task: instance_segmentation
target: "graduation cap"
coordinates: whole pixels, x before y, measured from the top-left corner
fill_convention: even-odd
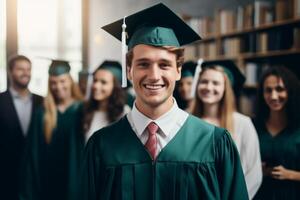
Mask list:
[[[70,67],[71,69],[69,62],[64,60],[52,60],[52,61],[49,68],[48,73],[49,75],[53,76],[57,76],[71,72],[70,71]]]
[[[202,68],[204,68],[216,66],[222,67],[227,76],[230,81],[233,88],[236,93],[238,93],[239,89],[241,88],[245,81],[245,77],[238,68],[233,61],[229,60],[226,60],[222,61],[211,61],[205,62],[202,64]]]
[[[142,44],[154,46],[170,46],[179,47],[193,42],[201,39],[199,35],[171,10],[168,7],[161,3],[160,3],[133,14],[129,16],[102,27],[103,29],[122,42],[122,84],[123,88],[126,81],[126,53],[127,49],[126,46],[127,44],[129,49],[132,49],[135,45]]]
[[[197,64],[196,62],[192,61],[188,61],[184,63],[183,62],[181,73],[181,78],[190,77],[194,77],[195,71]]]
[[[118,61],[106,60],[95,70],[94,74],[97,70],[102,69],[104,69],[110,71],[121,84],[122,80],[122,68],[121,64]]]

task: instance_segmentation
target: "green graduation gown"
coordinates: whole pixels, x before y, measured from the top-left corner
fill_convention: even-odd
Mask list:
[[[43,119],[44,113],[42,109],[36,114],[33,128],[30,132],[28,144],[26,151],[23,167],[20,200],[74,200],[75,198],[78,181],[79,165],[82,158],[82,154],[84,145],[84,138],[81,130],[82,104],[79,102],[75,102],[63,113],[57,111],[57,125],[53,132],[51,142],[47,145],[44,138],[43,125]]]
[[[82,173],[79,199],[84,200],[154,200],[164,200],[175,199],[181,200],[194,199],[241,200],[248,199],[248,196],[243,174],[237,150],[230,136],[224,129],[218,128],[208,124],[197,118],[190,115],[184,124],[174,137],[160,152],[155,162],[153,162],[149,154],[141,142],[133,131],[126,117],[111,125],[100,130],[93,135],[87,145],[85,155],[85,160]]]
[[[262,162],[266,162],[266,165],[270,167],[281,165],[288,169],[300,171],[300,129],[291,131],[293,130],[286,129],[284,130],[274,137],[272,137],[265,127],[259,123],[255,123],[259,139],[260,145],[261,156]],[[255,197],[255,199],[264,200],[264,199],[273,200],[300,200],[300,181],[279,180],[264,176],[262,184],[258,192]]]

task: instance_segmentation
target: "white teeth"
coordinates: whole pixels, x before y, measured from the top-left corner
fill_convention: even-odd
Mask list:
[[[148,85],[148,84],[144,86],[148,89],[149,89],[156,90],[154,89],[159,89],[163,87],[163,85]]]

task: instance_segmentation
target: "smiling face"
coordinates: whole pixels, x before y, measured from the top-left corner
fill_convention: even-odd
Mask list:
[[[92,91],[93,99],[97,101],[101,101],[106,100],[110,97],[113,91],[114,83],[114,77],[112,73],[108,70],[102,69],[98,70],[97,70],[93,78]]]
[[[147,106],[151,108],[161,107],[170,108],[173,104],[172,96],[174,89],[176,80],[180,80],[181,71],[181,67],[177,67],[176,60],[176,54],[169,51],[165,49],[141,44],[137,45],[133,48],[133,56],[128,76],[130,80],[132,80],[134,89],[136,93],[136,105],[140,108]]]
[[[222,72],[212,69],[208,69],[202,72],[199,78],[199,81],[197,89],[197,93],[198,97],[204,104],[210,104],[208,105],[217,104],[223,99],[225,88],[225,78]]]
[[[274,75],[271,75],[265,79],[263,86],[263,91],[264,99],[271,111],[281,111],[284,109],[288,99],[288,93],[283,82],[281,78]]]
[[[54,97],[57,101],[63,101],[69,98],[72,98],[72,82],[71,78],[69,74],[61,74],[63,75],[53,76],[49,76],[49,86],[50,90]]]
[[[17,60],[14,65],[10,71],[9,70],[12,83],[15,87],[24,89],[27,88],[30,81],[31,75],[31,65],[28,61],[24,60]]]

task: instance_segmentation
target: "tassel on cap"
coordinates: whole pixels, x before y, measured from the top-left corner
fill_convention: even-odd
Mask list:
[[[127,83],[126,68],[127,67],[126,64],[126,56],[127,52],[126,39],[126,26],[125,19],[126,17],[123,18],[122,31],[122,86],[123,88],[127,87]]]
[[[195,70],[195,74],[194,76],[192,85],[191,90],[191,98],[194,98],[195,96],[196,91],[197,87],[197,85],[200,73],[202,69],[201,67],[204,60],[201,57],[199,60],[198,58],[197,65]]]

